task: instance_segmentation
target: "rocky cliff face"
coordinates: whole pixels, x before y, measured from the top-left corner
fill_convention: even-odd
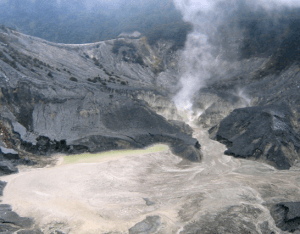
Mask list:
[[[157,114],[152,110],[164,112],[164,106],[171,104],[168,97],[175,90],[177,75],[176,69],[177,55],[171,49],[173,43],[160,41],[155,47],[150,47],[145,38],[134,39],[124,38],[91,44],[79,45],[54,44],[37,38],[30,37],[3,27],[0,32],[1,43],[0,47],[1,111],[1,122],[3,131],[1,144],[8,149],[13,149],[21,155],[49,155],[56,152],[72,153],[85,152],[97,152],[106,150],[142,147],[159,142],[165,142],[173,146],[174,152],[193,161],[199,161],[200,157],[197,140],[184,132],[180,126]],[[176,110],[173,106],[173,111],[165,115],[176,115]]]
[[[111,149],[131,147],[139,147],[160,141],[170,142],[175,141],[186,142],[190,145],[195,145],[196,141],[187,136],[175,122],[168,122],[157,113],[168,119],[180,119],[175,106],[169,101],[178,89],[178,81],[181,73],[178,65],[181,51],[172,51],[173,42],[160,41],[154,46],[149,45],[146,38],[130,38],[126,37],[98,43],[78,45],[56,44],[22,34],[3,27],[0,32],[1,110],[3,133],[2,146],[17,152],[36,154],[47,154],[55,152],[73,153],[86,151],[93,152]],[[193,99],[193,109],[195,113],[201,113],[197,122],[204,127],[213,127],[210,131],[213,138],[225,143],[229,149],[226,153],[233,156],[265,161],[280,169],[288,169],[298,160],[299,130],[298,79],[299,67],[296,59],[289,58],[289,63],[279,67],[287,49],[284,43],[279,51],[268,57],[252,57],[226,63],[223,71],[214,75]],[[293,141],[286,137],[278,138],[278,134],[290,136],[292,131]],[[268,129],[263,131],[258,122]],[[279,152],[275,161],[273,152]],[[249,109],[234,110],[245,107]],[[249,106],[260,106],[255,109]],[[190,158],[198,159],[199,155]],[[261,117],[270,114],[265,118]]]
[[[288,169],[299,160],[299,97],[298,93],[299,85],[299,65],[296,61],[289,66],[282,70],[275,71],[270,68],[271,59],[261,60],[262,65],[255,67],[252,72],[244,75],[243,73],[223,79],[210,85],[201,95],[210,95],[214,97],[212,103],[204,112],[199,121],[202,125],[213,127],[211,131],[213,139],[218,140],[226,145],[229,149],[224,153],[238,157],[264,161],[279,169]]]
[[[172,51],[173,42],[161,41],[151,47],[145,38],[123,38],[90,44],[76,45],[56,44],[22,34],[6,28],[0,28],[0,144],[1,152],[0,175],[18,173],[17,165],[22,164],[43,166],[51,161],[51,154],[59,152],[70,154],[85,152],[97,152],[115,149],[140,148],[159,142],[168,143],[174,153],[191,161],[201,161],[200,143],[192,136],[193,130],[182,121],[171,99],[178,89],[178,83],[181,72],[178,66],[181,51]],[[193,98],[193,111],[198,115],[195,123],[209,130],[210,137],[226,145],[225,154],[238,158],[247,159],[268,163],[278,169],[289,169],[293,166],[298,167],[300,142],[299,135],[299,63],[291,58],[285,66],[279,66],[285,50],[268,57],[251,57],[228,63],[220,74],[216,73]],[[188,206],[182,208],[181,233],[260,233],[274,233],[275,225],[285,231],[300,230],[298,219],[298,203],[288,203],[299,195],[294,187],[285,193],[278,192],[280,188],[275,189],[269,188],[272,181],[259,184],[252,182],[249,186],[256,191],[259,196],[250,197],[239,194],[240,185],[244,185],[245,181],[241,178],[238,185],[232,174],[238,174],[247,181],[255,175],[269,177],[275,173],[275,169],[265,165],[260,168],[257,163],[238,167],[230,160],[216,157],[207,150],[206,164],[192,171],[203,172],[200,177],[207,178],[209,190],[202,193],[204,197],[213,190],[219,191],[220,185],[225,186],[223,191],[228,192],[226,186],[232,186],[237,190],[239,205],[231,201],[227,204],[235,204],[216,211],[212,217],[203,213],[200,219],[194,218],[200,208],[193,204],[203,199],[187,195]],[[150,229],[153,234],[161,228],[163,217],[150,215],[129,229],[129,233],[138,233]],[[271,214],[262,206],[262,200],[266,201],[275,223],[269,222],[266,217]],[[215,185],[210,176],[211,171],[219,176],[220,181]],[[185,165],[179,165],[188,178],[193,178],[199,183],[195,174],[191,177],[185,169]],[[282,187],[285,182],[279,172],[276,177]],[[3,212],[11,212],[9,207],[3,206]],[[263,216],[265,221],[261,224],[259,216]],[[31,220],[26,228],[32,228]],[[210,170],[216,163],[221,165]],[[14,214],[17,219],[24,219]],[[201,182],[198,189],[202,191]],[[9,228],[15,227],[13,222]]]
[[[278,64],[286,59],[286,56],[278,55],[276,50],[273,55],[265,58],[252,57],[249,59],[244,59],[227,64],[221,74],[216,73],[211,79],[207,81],[206,87],[202,89],[195,95],[193,107],[195,113],[202,113],[198,119],[198,123],[205,127],[212,128],[210,131],[212,138],[226,144],[228,150],[225,154],[243,158],[262,161],[266,162],[279,169],[288,169],[296,163],[299,159],[299,94],[299,63],[296,57],[290,59],[289,64],[283,67],[277,68]],[[284,49],[280,47],[279,50]]]

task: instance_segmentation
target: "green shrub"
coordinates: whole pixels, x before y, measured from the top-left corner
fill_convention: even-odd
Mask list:
[[[70,77],[69,80],[76,82],[78,82],[78,79],[74,77]]]

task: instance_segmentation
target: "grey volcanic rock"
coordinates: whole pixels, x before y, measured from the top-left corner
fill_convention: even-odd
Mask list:
[[[32,165],[36,163],[43,166],[49,155],[59,152],[67,154],[72,154],[86,152],[96,152],[119,149],[140,148],[160,142],[167,143],[175,154],[193,161],[201,161],[200,145],[196,139],[192,138],[190,128],[181,122],[170,122],[163,116],[170,117],[177,116],[175,105],[170,102],[170,94],[174,93],[177,88],[178,74],[176,65],[179,51],[172,51],[173,42],[159,41],[155,46],[150,46],[144,38],[121,38],[114,40],[81,45],[56,44],[22,34],[10,29],[0,28],[0,145],[1,149],[0,162],[0,175],[16,173],[18,164]],[[0,232],[41,233],[38,229],[32,229],[33,220],[20,217],[4,204],[0,209]],[[136,233],[142,227],[150,233],[156,230],[160,224],[160,218],[154,217],[149,217],[140,225],[135,226],[132,233]]]
[[[274,166],[279,169],[289,169],[298,157],[300,146],[300,139],[297,133],[293,129],[291,122],[292,114],[287,105],[281,104],[283,105],[274,105],[258,107],[251,107],[234,110],[229,116],[222,120],[218,127],[210,129],[210,131],[214,139],[226,145],[228,149],[225,154],[240,158],[250,159],[264,161]]]
[[[7,175],[15,173],[18,173],[18,169],[9,161],[1,161],[0,164],[0,175]]]
[[[2,232],[5,231],[15,231],[22,228],[29,228],[32,226],[33,222],[33,220],[29,218],[20,217],[20,216],[15,213],[16,212],[11,211],[11,207],[9,205],[1,204],[0,207],[0,229]]]
[[[277,227],[284,231],[292,232],[293,233],[296,231],[300,231],[300,202],[282,202],[280,203],[272,206],[270,210],[272,216],[275,221]]]
[[[143,198],[144,202],[145,201],[147,206],[151,206],[155,204],[156,203],[151,201],[147,198]]]
[[[158,229],[161,224],[161,218],[158,216],[147,216],[146,219],[138,223],[131,228],[129,230],[129,234],[149,234],[154,233],[159,230]]]
[[[15,150],[11,149],[6,149],[8,148],[2,147],[0,145],[0,153],[2,153],[3,157],[7,158],[8,159],[19,159],[19,155],[18,154]]]
[[[3,181],[0,181],[0,196],[3,196],[3,191],[7,183]]]
[[[201,114],[197,122],[204,127],[214,128],[210,131],[213,138],[223,143],[229,148],[226,154],[238,157],[266,162],[274,166],[279,169],[288,169],[296,163],[300,159],[299,148],[299,141],[298,137],[300,130],[300,111],[299,104],[300,100],[299,89],[300,85],[299,80],[299,63],[295,61],[283,69],[274,69],[273,58],[252,58],[234,62],[232,65],[228,66],[228,70],[224,70],[222,74],[217,74],[211,79],[207,81],[207,87],[201,89],[199,93],[195,96],[193,108],[195,112]],[[215,137],[219,128],[219,140]],[[284,60],[284,58],[276,58],[279,60]]]
[[[12,211],[12,207],[10,205],[6,204],[0,204],[0,233],[12,233],[21,229],[24,229],[24,231],[17,232],[19,233],[38,234],[42,233],[39,229],[29,230],[25,230],[29,228],[33,225],[33,220],[29,218],[21,217],[19,215]],[[0,196],[4,195],[3,194],[3,191],[7,183],[2,181],[0,181]]]
[[[21,217],[14,212],[12,210],[10,205],[4,204],[0,204],[0,230],[1,234],[3,232],[5,233],[10,232],[14,232],[20,229],[24,229],[29,228],[32,226],[33,222],[33,220],[29,218],[27,218]]]
[[[167,42],[150,47],[145,39],[132,39],[126,38],[84,45],[68,45],[51,43],[37,38],[27,36],[12,30],[0,30],[1,37],[6,39],[7,44],[0,45],[0,85],[2,106],[0,107],[4,136],[1,140],[7,149],[13,149],[23,154],[48,155],[57,152],[69,153],[96,152],[115,149],[134,148],[139,148],[159,142],[164,142],[170,145],[174,153],[194,161],[199,161],[201,157],[197,141],[191,137],[190,129],[181,124],[168,122],[164,117],[160,116],[152,110],[155,103],[147,103],[146,93],[152,93],[159,106],[166,106],[167,94],[173,87],[166,82],[163,86],[156,78],[162,73],[171,81],[176,75],[176,70],[168,65],[176,61],[176,55],[169,55],[172,45]]]

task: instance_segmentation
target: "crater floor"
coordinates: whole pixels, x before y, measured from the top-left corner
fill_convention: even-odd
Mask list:
[[[204,233],[222,233],[215,228],[230,228],[230,225],[242,227],[250,233],[265,233],[262,229],[282,233],[276,226],[267,208],[268,204],[285,201],[297,200],[300,194],[300,176],[296,169],[287,171],[280,171],[264,163],[239,159],[224,155],[225,146],[208,138],[207,129],[194,128],[194,136],[201,142],[204,160],[200,163],[193,163],[173,155],[167,147],[161,147],[157,150],[118,153],[103,157],[75,160],[71,163],[64,163],[62,155],[56,167],[36,169],[21,168],[19,174],[2,177],[8,184],[4,191],[3,203],[10,204],[19,215],[29,217],[34,217],[36,222],[45,233],[50,233],[54,230],[60,230],[66,233],[129,233],[139,233],[130,228],[150,216],[156,216],[160,218],[151,231],[144,233],[191,233],[196,227]],[[221,222],[219,217],[226,214],[226,220]],[[232,233],[239,233],[232,229]],[[229,214],[235,214],[234,218]]]

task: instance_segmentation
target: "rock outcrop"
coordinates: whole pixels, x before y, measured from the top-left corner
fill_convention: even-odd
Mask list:
[[[202,113],[198,119],[198,123],[204,127],[213,129],[210,130],[212,138],[225,144],[228,148],[225,154],[269,163],[279,169],[288,169],[296,163],[300,159],[299,148],[299,119],[300,115],[299,74],[300,69],[298,60],[290,59],[289,65],[277,69],[275,61],[280,61],[285,59],[275,51],[273,56],[266,58],[257,58],[245,59],[234,63],[225,70],[222,76],[218,75],[207,81],[207,87],[203,88],[194,98],[194,111]]]
[[[231,155],[239,158],[252,159],[266,162],[279,169],[289,169],[298,158],[300,146],[300,138],[293,128],[292,123],[292,114],[287,105],[270,105],[268,106],[262,106],[243,108],[234,110],[229,116],[222,120],[216,131],[213,127],[210,131],[214,139],[226,145],[228,150],[224,151],[226,155]]]
[[[61,152],[70,154],[85,152],[96,152],[115,149],[138,148],[160,142],[168,143],[176,154],[194,161],[200,161],[199,143],[183,130],[182,126],[168,121],[163,117],[154,112],[155,108],[152,102],[148,104],[145,92],[161,98],[156,103],[165,98],[173,87],[167,83],[162,84],[159,76],[168,76],[171,81],[176,75],[176,70],[167,64],[176,62],[176,56],[167,56],[171,51],[172,43],[162,42],[155,47],[151,47],[145,38],[134,39],[124,38],[84,45],[69,45],[52,43],[36,38],[30,37],[9,29],[1,29],[0,61],[1,99],[2,145],[8,149],[16,150],[15,159],[25,164],[25,155],[49,155],[56,152]],[[18,153],[22,155],[19,159]]]
[[[3,233],[8,233],[29,234],[42,234],[42,232],[37,228],[33,228],[33,219],[24,217],[20,217],[18,214],[13,211],[11,206],[7,204],[0,204],[0,232]],[[2,181],[0,181],[0,196],[4,195],[3,194],[3,191],[7,183]]]
[[[287,231],[292,233],[296,233],[300,232],[300,202],[282,202],[272,206],[270,210],[272,216],[275,221],[277,227],[284,231]]]
[[[179,121],[168,121],[169,118],[178,117],[175,107],[170,100],[169,95],[175,92],[178,78],[176,67],[178,51],[173,51],[172,47],[175,42],[159,41],[155,46],[150,46],[145,38],[120,38],[108,41],[81,45],[71,45],[50,43],[44,40],[28,36],[7,28],[1,27],[0,32],[0,175],[17,173],[19,164],[44,166],[50,155],[56,153],[73,154],[87,152],[96,152],[119,149],[140,148],[160,142],[168,144],[173,152],[179,156],[194,161],[201,161],[200,143],[191,136],[192,130],[185,124]],[[0,232],[35,233],[41,233],[40,229],[33,229],[33,220],[20,217],[7,205],[1,204],[0,209],[1,222],[0,227]],[[153,233],[159,224],[159,218],[149,216],[144,223],[138,224],[129,231],[136,234],[142,226],[150,227],[149,233]],[[5,185],[1,183],[2,192]]]
[[[129,234],[138,234],[142,233],[147,234],[155,233],[158,231],[159,227],[161,224],[161,218],[158,216],[147,216],[146,219],[136,224],[136,225],[129,229]]]
[[[38,164],[42,165],[43,159],[55,153],[74,154],[86,152],[97,152],[117,149],[140,148],[160,142],[167,143],[175,154],[191,161],[201,161],[201,145],[192,135],[192,129],[181,121],[175,106],[170,100],[178,88],[179,73],[177,68],[179,51],[172,51],[172,43],[161,41],[151,47],[145,38],[125,38],[83,45],[69,45],[52,43],[36,38],[27,36],[10,29],[1,28],[0,35],[0,175],[16,173],[18,164],[34,165]],[[238,158],[249,159],[268,163],[278,169],[288,169],[299,161],[300,131],[299,64],[291,59],[286,66],[278,68],[280,54],[275,54],[269,58],[253,57],[232,63],[221,75],[217,75],[206,82],[206,87],[194,96],[194,111],[201,114],[197,123],[209,129],[212,138],[228,146],[225,154]],[[194,213],[182,227],[181,233],[274,233],[275,228],[266,219],[260,220],[265,214],[266,209],[262,208],[263,192],[255,194],[256,204],[242,203],[228,206],[212,216],[204,214],[194,219]],[[278,228],[291,232],[299,229],[298,204],[285,202],[272,207],[271,213]],[[6,205],[2,205],[3,215],[2,231],[25,233],[41,232],[32,228],[32,220],[21,218]],[[129,233],[156,233],[163,227],[163,216],[149,216],[129,229]],[[144,198],[147,208],[152,209],[158,202]],[[224,159],[220,165],[235,164]],[[197,172],[197,176],[208,176],[211,172],[201,174]],[[206,165],[212,166],[217,160],[213,159],[211,163]],[[0,188],[4,187],[6,183],[0,183]],[[269,187],[264,190],[274,192]],[[219,169],[216,167],[212,177]],[[243,166],[235,171],[243,170]]]

